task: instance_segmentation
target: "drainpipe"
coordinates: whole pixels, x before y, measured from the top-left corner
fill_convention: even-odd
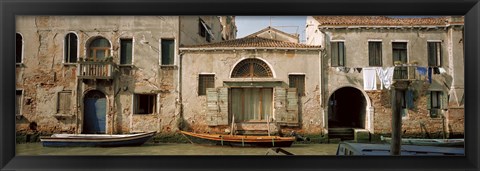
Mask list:
[[[179,111],[177,123],[178,124],[179,121],[182,121],[183,123],[183,108],[182,91],[182,64],[184,52],[180,52],[179,55],[179,64],[178,81],[178,100],[177,102],[179,106]],[[176,125],[179,126],[181,126],[180,125]],[[179,129],[181,129],[180,127]]]

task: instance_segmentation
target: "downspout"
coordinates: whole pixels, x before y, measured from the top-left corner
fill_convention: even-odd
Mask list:
[[[179,130],[181,130],[183,123],[183,108],[182,91],[183,87],[182,86],[182,63],[184,52],[180,52],[179,55],[179,66],[178,83],[178,98],[177,103],[179,110],[177,121],[177,126]]]

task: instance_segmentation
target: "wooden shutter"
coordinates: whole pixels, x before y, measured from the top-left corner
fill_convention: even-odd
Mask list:
[[[277,122],[285,122],[287,121],[286,104],[286,89],[282,87],[275,87],[274,90],[274,98],[275,118]]]
[[[338,66],[338,56],[339,58],[338,53],[339,49],[338,46],[338,42],[332,42],[331,45],[331,66]]]
[[[228,125],[228,111],[229,107],[228,100],[228,88],[226,87],[220,87],[218,91],[218,102],[219,110],[217,118],[217,124],[220,125]]]
[[[431,91],[427,91],[426,95],[427,103],[427,109],[430,110],[431,110]]]
[[[297,89],[295,88],[288,88],[287,91],[287,122],[291,123],[294,122],[298,122],[298,98]]]
[[[441,101],[441,105],[440,108],[443,109],[448,109],[448,93],[442,92],[439,93],[441,97],[440,96]]]
[[[219,110],[218,103],[218,94],[216,89],[214,88],[208,88],[206,89],[207,99],[207,110],[206,121],[208,125],[212,126],[216,126],[217,124],[217,115]]]

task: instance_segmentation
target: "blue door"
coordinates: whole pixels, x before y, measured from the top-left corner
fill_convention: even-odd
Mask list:
[[[101,133],[105,133],[106,123],[106,100],[105,96],[102,92],[94,90],[89,92],[85,95],[84,102],[84,120],[83,133],[88,133],[92,134]]]

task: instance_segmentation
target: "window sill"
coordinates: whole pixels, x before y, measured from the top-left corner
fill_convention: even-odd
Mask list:
[[[54,117],[58,119],[64,119],[69,118],[75,116],[71,114],[63,114],[57,113],[59,114],[54,114]]]
[[[134,65],[132,64],[120,64],[117,66],[124,68],[134,68]]]
[[[20,67],[24,67],[25,66],[24,63],[16,63],[16,66]]]
[[[160,68],[163,69],[173,70],[178,69],[178,66],[176,65],[160,65]]]
[[[78,64],[76,63],[63,63],[64,66],[76,66]]]

